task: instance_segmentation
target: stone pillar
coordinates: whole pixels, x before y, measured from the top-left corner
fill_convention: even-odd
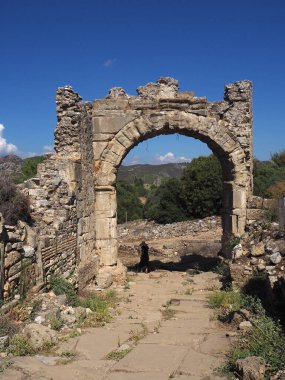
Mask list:
[[[99,256],[100,266],[111,266],[117,264],[117,214],[116,191],[114,186],[99,186],[95,188],[95,230],[96,242],[95,244],[96,252]]]
[[[245,156],[245,165],[247,169],[248,179],[244,182],[244,186],[248,189],[248,196],[252,194],[253,181],[252,177],[253,165],[252,125],[252,81],[244,80],[225,86],[224,99],[229,104],[229,108],[223,115],[223,119],[227,124],[228,129],[232,132],[243,149]]]
[[[80,151],[80,143],[79,122],[81,115],[80,101],[83,100],[78,93],[74,92],[71,86],[65,86],[57,89],[56,100],[57,122],[57,126],[55,132],[55,149],[56,153],[60,153],[65,155],[77,155]]]

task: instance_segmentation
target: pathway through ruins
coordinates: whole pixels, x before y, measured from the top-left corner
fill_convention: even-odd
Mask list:
[[[122,298],[119,308],[119,315],[114,318],[113,322],[101,328],[93,328],[88,330],[80,336],[61,344],[57,352],[58,357],[51,357],[43,356],[15,358],[13,364],[0,375],[0,379],[19,380],[31,379],[36,380],[122,380],[165,380],[169,379],[214,380],[221,379],[212,371],[222,363],[227,349],[230,343],[225,330],[221,329],[213,318],[213,311],[208,307],[206,299],[207,295],[220,286],[217,275],[210,272],[206,272],[191,276],[185,272],[165,271],[158,270],[149,274],[130,274],[129,286],[122,288],[119,293]],[[121,345],[121,349],[130,347],[136,340],[137,342],[128,354],[119,361],[107,360],[106,356]],[[61,352],[76,352],[76,357],[66,364],[56,364]]]

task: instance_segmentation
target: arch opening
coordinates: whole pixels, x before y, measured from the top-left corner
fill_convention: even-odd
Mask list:
[[[104,220],[110,224],[105,228],[113,233],[101,239],[96,233],[96,248],[104,265],[113,265],[117,257],[117,246],[116,189],[117,171],[123,160],[132,149],[141,142],[156,136],[174,134],[176,133],[197,139],[207,144],[210,149],[218,159],[221,164],[223,176],[223,209],[222,213],[223,243],[223,252],[227,256],[226,243],[232,235],[239,235],[243,233],[246,219],[246,202],[248,189],[245,185],[244,179],[247,175],[247,169],[244,163],[244,153],[240,146],[229,131],[227,131],[223,124],[212,118],[202,118],[198,116],[189,114],[180,114],[177,122],[177,114],[172,112],[165,112],[155,115],[155,120],[150,116],[144,116],[134,120],[124,126],[107,144],[101,155],[101,164],[98,168],[96,186],[97,195],[95,203],[105,194],[113,206],[113,217]],[[98,219],[98,223],[105,222]]]

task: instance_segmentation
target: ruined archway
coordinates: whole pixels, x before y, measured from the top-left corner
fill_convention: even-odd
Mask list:
[[[117,258],[117,246],[116,191],[115,187],[117,170],[123,159],[132,148],[143,140],[163,134],[170,134],[177,133],[196,138],[206,143],[220,161],[223,171],[224,183],[223,206],[223,240],[225,241],[229,235],[241,235],[244,231],[246,220],[246,206],[247,198],[251,191],[251,157],[248,153],[251,149],[251,138],[248,144],[249,151],[243,148],[237,132],[226,118],[222,118],[215,108],[225,107],[225,104],[209,103],[203,98],[195,98],[192,93],[181,93],[177,92],[176,82],[170,79],[164,79],[155,84],[151,84],[138,89],[141,97],[130,98],[121,89],[116,89],[110,92],[109,101],[116,101],[123,109],[121,113],[115,112],[102,116],[102,103],[94,103],[93,122],[93,131],[98,134],[109,133],[107,141],[98,141],[93,144],[94,154],[100,155],[95,162],[95,227],[96,239],[95,248],[100,257],[100,262],[104,265],[115,265]],[[251,87],[249,82],[239,82],[236,86],[236,95],[240,92],[239,103],[244,92],[249,96]],[[232,108],[234,103],[232,99],[228,104],[228,110]],[[249,101],[247,112],[250,112],[250,96]],[[100,110],[97,117],[96,109],[98,106]],[[238,115],[241,119],[247,115]],[[238,117],[234,112],[233,116]]]
[[[220,161],[222,166],[224,179],[223,210],[223,236],[225,241],[228,235],[239,235],[243,234],[248,215],[247,202],[252,193],[252,86],[250,81],[242,81],[225,86],[224,101],[210,102],[205,98],[196,97],[193,92],[179,92],[177,80],[170,78],[162,78],[155,83],[150,83],[138,89],[138,96],[128,96],[122,88],[113,88],[105,99],[97,99],[93,103],[81,101],[81,97],[68,86],[57,89],[57,127],[55,133],[55,144],[56,154],[39,166],[39,189],[30,191],[31,200],[34,207],[34,215],[40,228],[39,241],[39,260],[43,262],[43,277],[48,276],[54,271],[53,257],[66,262],[66,251],[70,257],[70,271],[76,265],[81,287],[97,275],[99,268],[116,267],[117,261],[116,178],[117,170],[123,159],[131,149],[141,141],[163,134],[177,133],[198,139],[207,144]]]

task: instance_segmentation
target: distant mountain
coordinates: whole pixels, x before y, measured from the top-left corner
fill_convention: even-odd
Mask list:
[[[35,176],[37,169],[37,165],[46,159],[50,155],[39,156],[23,159],[15,155],[9,155],[4,157],[0,157],[0,175],[3,173],[8,174],[16,183],[20,183],[26,180]]]
[[[180,178],[182,174],[183,170],[187,165],[187,163],[170,163],[166,164],[155,165],[147,164],[138,164],[134,165],[126,166],[121,165],[118,171],[118,180],[123,181],[129,183],[134,183],[135,178],[141,178],[145,184],[152,184],[159,185],[163,179],[172,178]]]
[[[1,157],[0,158],[0,173],[4,173],[2,172],[8,173],[8,175],[15,176],[13,175],[18,175],[21,173],[22,163],[23,165],[23,160],[19,157],[15,155],[7,155],[9,156]]]

